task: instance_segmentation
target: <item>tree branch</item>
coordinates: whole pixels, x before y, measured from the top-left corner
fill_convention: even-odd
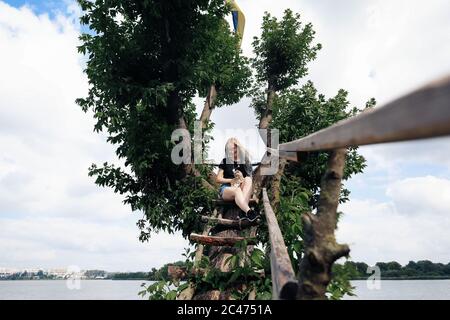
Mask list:
[[[272,207],[276,215],[279,211],[280,203],[280,189],[282,176],[287,162],[286,159],[280,159],[279,164],[279,168],[276,174],[273,176],[272,181],[272,185],[271,187],[273,199],[272,203]]]
[[[203,130],[206,126],[207,121],[209,121],[212,112],[215,107],[215,104],[217,96],[217,92],[214,84],[210,86],[204,105],[200,118],[201,126]]]
[[[298,299],[326,299],[326,289],[331,279],[331,271],[333,263],[342,256],[347,256],[350,251],[349,246],[337,244],[334,233],[337,221],[337,209],[339,201],[341,184],[347,149],[335,149],[330,154],[327,170],[322,179],[320,196],[318,206],[317,214],[306,213],[302,215],[305,249],[304,254],[300,262],[299,269],[299,284]]]
[[[276,92],[273,86],[274,85],[269,84],[267,92],[267,101],[266,108],[261,116],[259,124],[259,129],[268,129],[271,121],[272,121],[272,108],[273,104],[276,94]]]
[[[269,82],[267,93],[267,100],[266,107],[264,111],[261,116],[259,124],[259,129],[267,129],[267,136],[261,135],[261,139],[262,138],[267,147],[271,147],[271,133],[269,127],[272,120],[272,108],[273,104],[276,94],[275,87],[271,84],[271,80]],[[266,165],[262,163],[255,169],[254,180],[254,193],[258,198],[261,193],[262,188],[266,186],[267,176],[261,175],[261,167]]]
[[[207,179],[202,178],[202,186],[210,190],[215,190],[217,189],[217,185],[215,181],[215,174],[214,173],[210,174],[209,174]],[[183,164],[183,169],[184,175],[192,175],[196,177],[201,177],[201,173],[195,168],[194,164],[190,163],[188,164]],[[178,117],[177,122],[177,128],[182,129],[188,130],[188,127],[185,120],[184,115],[182,115]],[[182,143],[190,143],[190,140],[184,138]]]

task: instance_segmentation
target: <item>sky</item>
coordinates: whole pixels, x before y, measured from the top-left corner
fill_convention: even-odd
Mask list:
[[[83,58],[76,51],[80,31],[78,6],[70,1],[0,1],[0,165],[0,268],[48,268],[78,266],[83,269],[103,269],[111,271],[130,271],[145,270],[181,259],[188,242],[179,235],[155,234],[148,243],[139,243],[136,222],[141,216],[122,204],[123,198],[110,190],[99,188],[87,174],[90,163],[116,162],[113,148],[105,142],[105,136],[94,133],[92,115],[83,113],[74,102],[76,98],[85,96],[88,87]],[[330,0],[238,0],[247,20],[242,47],[244,54],[252,56],[251,44],[253,36],[257,36],[264,11],[280,17],[286,7],[301,13],[303,21],[313,23],[317,39],[324,47],[310,65],[309,74],[301,81],[312,80],[321,93],[331,98],[341,88],[348,90],[352,105],[362,107],[369,98],[375,97],[380,106],[438,77],[450,73],[450,2],[444,0],[416,1],[343,0],[338,2]],[[395,260],[403,264],[411,260],[429,259],[435,262],[450,263],[450,238],[447,234],[450,227],[450,138],[361,147],[360,152],[366,157],[368,166],[364,173],[356,176],[346,183],[351,192],[351,200],[338,209],[344,212],[337,233],[338,240],[350,244],[352,260],[370,263]],[[255,129],[257,122],[247,99],[236,104],[215,110],[211,118],[216,124],[210,159],[221,160],[225,138],[236,135],[250,150],[255,161],[263,154],[263,147]],[[197,99],[197,110],[201,110],[202,101]]]

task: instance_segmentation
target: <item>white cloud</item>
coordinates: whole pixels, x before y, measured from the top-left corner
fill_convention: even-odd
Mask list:
[[[376,97],[379,106],[415,89],[427,82],[450,72],[450,2],[443,0],[425,1],[415,0],[398,0],[394,1],[370,0],[365,1],[349,0],[340,1],[328,0],[317,1],[309,0],[281,0],[277,1],[261,0],[256,4],[254,0],[240,0],[239,5],[247,18],[242,48],[245,55],[252,56],[252,38],[259,35],[263,15],[266,10],[276,17],[281,17],[285,9],[290,8],[295,12],[301,13],[303,23],[311,22],[316,32],[316,41],[321,43],[323,47],[316,59],[309,64],[309,74],[304,78],[313,80],[319,91],[329,97],[335,95],[340,88],[348,90],[351,104],[362,107],[369,98]],[[374,147],[376,151],[369,154],[372,163],[378,159],[386,163],[392,171],[399,161],[421,160],[422,164],[445,163],[449,164],[449,155],[445,148],[449,145],[450,139],[444,140],[440,139],[436,141],[428,140],[424,142],[398,143],[386,146],[365,147],[369,150]],[[253,128],[256,122],[249,107],[249,100],[244,100],[230,108],[222,108],[213,112],[212,117],[218,129],[233,128]],[[211,148],[220,151],[224,148],[221,143],[213,142]],[[437,147],[440,152],[426,152]],[[259,150],[254,152],[255,156],[262,154]],[[392,160],[395,155],[398,159]]]
[[[450,180],[437,178],[432,176],[425,176],[427,177],[412,178],[408,178],[397,182],[388,187],[386,194],[395,202],[398,212],[408,216],[415,215],[420,215],[424,214],[428,216],[432,216],[436,219],[444,218],[450,214]]]
[[[418,141],[402,142],[376,145],[372,146],[365,146],[360,148],[362,154],[370,160],[372,166],[374,166],[378,169],[392,170],[399,169],[406,164],[412,165],[429,166],[438,166],[444,169],[450,170],[450,137],[442,137],[440,138],[426,139]]]
[[[341,1],[281,0],[275,2],[267,0],[259,0],[257,5],[251,0],[240,0],[239,4],[246,16],[246,26],[243,43],[244,54],[252,55],[251,39],[260,34],[259,30],[264,12],[268,10],[273,16],[281,17],[285,9],[290,8],[295,12],[301,13],[303,21],[312,23],[316,32],[316,40],[323,44],[323,49],[319,52],[316,60],[311,63],[309,76],[320,90],[328,96],[336,93],[339,88],[349,89],[351,102],[360,106],[369,98],[373,96],[379,101],[384,103],[436,77],[450,72],[450,62],[447,57],[450,50],[450,4],[444,0],[425,2],[418,0],[399,0],[395,1],[369,0],[364,2],[352,0]]]
[[[34,217],[21,219],[0,219],[0,267],[17,267],[21,268],[32,267],[66,267],[70,265],[76,265],[84,269],[100,268],[118,270],[147,270],[153,267],[159,267],[168,262],[180,260],[182,252],[180,248],[187,246],[187,242],[179,236],[175,237],[164,233],[156,234],[150,239],[149,243],[140,243],[137,238],[136,229],[132,224],[127,226],[85,222],[79,219],[62,217],[54,218],[44,218]]]
[[[362,199],[351,199],[349,203],[339,206],[344,213],[337,232],[338,241],[348,243],[351,247],[351,256],[353,261],[363,261],[373,264],[378,261],[398,261],[403,264],[411,260],[420,260],[425,259],[448,263],[450,259],[450,240],[447,235],[450,227],[450,180],[427,176],[422,177],[403,179],[390,184],[386,190],[389,201],[384,202]]]
[[[86,95],[88,86],[81,59],[77,51],[79,28],[77,21],[77,6],[69,2],[69,15],[58,13],[51,18],[47,15],[37,15],[27,7],[14,8],[0,1],[0,68],[1,72],[0,101],[0,201],[0,260],[3,267],[52,267],[72,264],[94,268],[101,266],[109,270],[144,270],[180,258],[183,248],[187,243],[180,235],[172,236],[161,234],[148,243],[142,244],[138,242],[138,230],[134,223],[141,216],[131,213],[130,208],[122,203],[123,198],[110,190],[97,187],[87,173],[90,164],[106,161],[116,162],[113,148],[105,142],[104,137],[93,132],[93,120],[91,115],[87,115],[74,103],[75,99]]]

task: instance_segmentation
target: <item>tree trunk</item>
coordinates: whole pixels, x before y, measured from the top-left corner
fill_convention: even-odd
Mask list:
[[[347,149],[337,149],[331,151],[326,172],[322,179],[320,196],[318,206],[317,214],[304,213],[302,217],[303,223],[305,251],[299,265],[299,284],[298,299],[326,299],[326,289],[331,279],[331,272],[333,263],[342,256],[347,256],[350,251],[349,247],[346,245],[337,244],[334,232],[336,228],[337,220],[337,215],[336,211],[338,206],[340,194],[341,184]]]
[[[267,147],[271,148],[271,134],[269,126],[272,119],[272,110],[273,104],[276,94],[275,87],[269,82],[267,93],[267,100],[266,107],[264,111],[261,116],[258,128],[267,130],[267,136],[262,134],[261,137],[266,145]],[[255,169],[253,181],[254,189],[254,195],[258,198],[260,198],[262,188],[266,186],[267,176],[261,175],[261,167],[266,165],[262,163]]]
[[[273,104],[276,94],[276,93],[275,89],[273,85],[269,84],[267,92],[267,101],[266,108],[264,112],[261,116],[259,125],[259,129],[268,129],[269,125],[272,120],[272,110]]]

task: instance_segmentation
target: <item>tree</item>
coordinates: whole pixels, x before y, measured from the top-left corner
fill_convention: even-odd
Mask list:
[[[393,261],[385,263],[383,262],[377,262],[376,265],[377,266],[380,268],[380,271],[392,271],[397,270],[395,271],[401,270],[402,266],[397,262]]]
[[[91,112],[96,121],[94,130],[106,132],[109,142],[115,145],[118,158],[124,160],[124,167],[108,163],[90,166],[89,175],[95,176],[97,185],[109,187],[126,197],[124,202],[143,215],[137,224],[141,231],[140,239],[145,242],[154,231],[162,230],[170,232],[181,230],[184,236],[199,229],[199,217],[211,211],[209,199],[216,193],[211,167],[184,163],[177,165],[171,161],[171,151],[176,142],[189,146],[191,140],[171,141],[170,137],[174,129],[185,129],[192,133],[196,116],[192,99],[196,94],[207,99],[200,119],[202,128],[206,131],[212,127],[209,118],[213,108],[234,103],[249,92],[251,75],[249,60],[242,56],[238,47],[239,37],[231,32],[223,19],[231,11],[223,0],[152,0],[138,1],[100,0],[94,1],[78,0],[84,12],[81,22],[89,26],[92,32],[81,35],[82,44],[78,50],[87,56],[87,73],[90,85],[88,97],[76,100],[85,112]],[[251,61],[254,73],[254,81],[250,93],[260,129],[279,128],[282,142],[299,138],[357,113],[358,109],[349,107],[346,91],[340,90],[335,97],[328,99],[318,93],[310,81],[300,87],[296,87],[308,71],[308,63],[314,60],[322,45],[314,43],[314,31],[311,24],[302,25],[299,14],[286,10],[281,20],[266,13],[263,20],[261,38],[255,38],[253,44],[255,56]],[[319,194],[321,179],[328,157],[326,153],[311,154],[301,165],[281,161],[278,173],[272,177],[262,176],[260,167],[255,170],[255,190],[258,195],[262,187],[268,187],[292,259],[297,271],[301,272],[300,260],[308,246],[304,241],[305,232],[303,217],[320,205]],[[363,170],[365,160],[352,148],[348,154],[343,180]],[[333,283],[333,296],[338,297],[351,289],[344,281]],[[259,267],[268,265],[260,251],[254,250],[250,260]],[[159,297],[174,297],[172,291],[169,295],[159,294],[168,286],[159,282],[149,290]],[[326,279],[320,284],[321,290],[328,285],[333,261],[327,262]],[[266,230],[260,227],[258,237],[266,248],[268,243]],[[166,279],[165,271],[153,271],[155,277]],[[349,192],[344,189],[340,197],[341,203],[347,200]],[[271,285],[265,280],[255,286],[265,288]],[[215,284],[214,273],[209,273],[207,281]],[[245,273],[241,269],[231,277]],[[373,99],[366,106],[375,105]],[[337,226],[334,220],[332,230]]]
[[[446,279],[449,277],[450,273],[448,268],[450,264],[436,263],[426,260],[421,261],[410,261],[407,265],[403,266],[399,263],[395,261],[387,262],[377,262],[376,266],[380,269],[382,278],[394,278],[405,279],[412,278],[429,279],[442,278]],[[362,278],[366,278],[370,275],[366,273],[368,265],[365,263],[348,261],[338,270],[351,275],[351,279]],[[356,274],[352,274],[352,270],[356,270]]]
[[[222,0],[192,0],[176,1],[154,0],[138,1],[100,0],[96,1],[78,0],[84,13],[81,23],[88,25],[92,32],[81,35],[82,44],[78,50],[88,57],[86,71],[90,85],[88,97],[76,100],[85,112],[91,111],[96,120],[95,131],[105,131],[108,136],[107,140],[116,146],[116,153],[119,159],[124,159],[124,166],[105,163],[101,166],[93,164],[88,174],[95,177],[98,185],[112,188],[126,197],[124,201],[134,211],[142,212],[144,217],[137,222],[141,232],[140,239],[145,242],[153,231],[164,230],[170,232],[181,230],[184,236],[199,227],[199,215],[209,210],[209,199],[214,186],[208,179],[208,168],[197,168],[192,164],[175,165],[170,158],[172,147],[171,134],[176,127],[193,131],[195,114],[192,98],[196,95],[205,96],[210,85],[215,85],[220,97],[217,101],[218,106],[236,102],[245,94],[250,73],[246,58],[242,57],[237,45],[239,40],[229,29],[223,17],[229,13],[229,8]],[[208,117],[202,120],[207,128]],[[181,141],[188,144],[192,141]]]
[[[266,12],[263,18],[261,38],[255,37],[253,43],[255,58],[251,61],[256,74],[256,83],[255,83],[253,104],[257,116],[260,121],[259,126],[260,129],[267,129],[272,119],[272,106],[276,93],[297,84],[300,79],[307,74],[307,63],[315,58],[317,51],[321,49],[321,44],[313,45],[314,32],[310,23],[303,27],[300,21],[300,14],[295,14],[290,10],[286,10],[283,19],[280,21]]]
[[[299,14],[293,14],[291,10],[286,10],[282,19],[279,20],[266,13],[263,20],[261,37],[253,41],[255,57],[252,61],[256,74],[252,105],[259,120],[259,129],[277,128],[280,134],[280,143],[297,139],[329,126],[340,120],[353,116],[361,110],[355,107],[350,108],[346,90],[340,89],[335,97],[327,99],[316,90],[312,82],[308,82],[302,86],[296,87],[308,71],[308,63],[314,59],[321,48],[321,44],[314,44],[314,31],[311,24],[302,25]],[[257,193],[264,186],[271,190],[272,203],[277,214],[279,223],[294,266],[300,274],[311,274],[311,265],[305,265],[305,251],[318,252],[307,248],[312,242],[305,243],[305,238],[313,239],[313,234],[323,221],[318,220],[319,215],[305,215],[318,207],[321,184],[330,154],[323,152],[310,154],[299,163],[288,163],[282,160],[277,174],[269,178],[262,176],[256,178]],[[324,298],[324,292],[331,278],[332,263],[341,256],[348,254],[347,247],[335,243],[333,230],[329,230],[330,234],[329,239],[333,239],[335,251],[327,256],[333,256],[328,261],[319,256],[321,267],[316,269],[323,270],[323,274],[316,276],[317,282],[314,289],[308,289],[312,294],[309,298]],[[344,180],[362,171],[365,166],[365,159],[357,153],[356,148],[351,148],[348,152],[343,175]],[[330,287],[334,296],[340,296],[351,291],[348,278],[339,277],[340,283],[332,283]],[[338,202],[348,201],[349,191],[343,187]],[[316,219],[317,223],[306,233],[305,225],[307,216],[310,221]],[[371,98],[364,107],[371,107],[375,105],[375,100]],[[334,219],[330,229],[336,228],[338,220]],[[267,243],[268,239],[263,237],[262,243]],[[315,281],[308,279],[308,286]],[[342,290],[341,294],[335,291]]]
[[[365,277],[363,276],[367,275],[367,271],[369,266],[365,263],[361,262],[357,262],[356,261],[355,266],[360,276]]]
[[[303,227],[302,214],[313,211],[318,205],[322,175],[326,169],[329,153],[320,152],[307,154],[300,163],[290,163],[284,167],[283,173],[278,183],[272,183],[273,196],[278,197],[280,204],[278,217],[287,246],[290,250],[291,258],[296,266],[300,264],[300,260],[305,248],[305,232]],[[327,99],[316,90],[312,82],[308,82],[299,88],[291,89],[281,93],[274,103],[274,113],[273,126],[280,130],[280,142],[287,142],[307,135],[329,126],[338,121],[352,116],[360,110],[354,108],[350,108],[346,90],[340,90],[335,97]],[[351,148],[348,152],[343,178],[345,180],[355,174],[362,172],[365,166],[365,159],[358,154],[356,148]],[[344,202],[348,200],[349,190],[342,188],[339,202]],[[351,288],[347,283],[341,285],[334,288]],[[296,124],[301,122],[301,126]],[[342,282],[345,277],[341,277]]]

